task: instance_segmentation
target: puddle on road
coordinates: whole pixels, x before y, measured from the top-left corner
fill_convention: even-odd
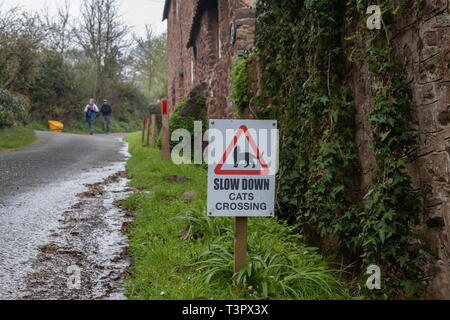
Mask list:
[[[70,181],[56,182],[20,196],[0,208],[0,286],[0,299],[125,299],[124,292],[120,287],[123,273],[130,264],[127,258],[128,242],[122,231],[132,219],[130,215],[115,206],[115,202],[125,198],[132,191],[127,187],[128,181],[124,172],[125,159],[129,157],[126,144],[121,151],[124,155],[124,162],[113,164],[105,168],[91,170]],[[70,289],[67,284],[73,273],[68,273],[69,266],[77,266],[80,271],[81,289]]]

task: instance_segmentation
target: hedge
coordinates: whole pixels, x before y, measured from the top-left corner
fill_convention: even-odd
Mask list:
[[[16,125],[24,125],[28,123],[29,119],[29,112],[30,106],[28,102],[23,98],[19,96],[15,95],[10,92],[6,90],[0,90],[0,128],[4,128],[9,127]]]

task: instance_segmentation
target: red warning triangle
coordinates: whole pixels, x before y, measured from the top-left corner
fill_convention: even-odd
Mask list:
[[[263,169],[261,170],[241,170],[237,169],[229,170],[223,170],[222,168],[228,157],[233,151],[241,135],[244,134],[248,141],[256,156],[258,157],[260,156],[260,152],[256,144],[250,134],[247,127],[243,124],[238,130],[232,140],[232,141],[226,150],[223,156],[220,160],[214,171],[216,175],[269,175],[270,171],[267,165],[262,157],[258,159]]]

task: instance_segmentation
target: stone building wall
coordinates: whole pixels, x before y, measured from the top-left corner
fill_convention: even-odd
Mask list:
[[[175,106],[182,100],[194,89],[202,88],[208,110],[208,118],[236,118],[235,110],[231,99],[232,67],[242,51],[253,47],[255,31],[255,0],[166,0],[163,20],[167,18],[168,24],[168,102],[170,113],[174,110]],[[233,23],[235,32],[233,44],[231,43]]]
[[[233,102],[231,98],[232,72],[233,64],[238,60],[241,53],[254,47],[256,13],[254,0],[219,0],[219,18],[221,57],[218,62],[210,80],[210,90],[208,100],[208,118],[224,118],[231,119],[237,117]],[[231,42],[232,34],[231,36],[232,24],[234,24],[235,35],[233,44]]]
[[[183,18],[192,15],[193,9],[192,1],[174,0],[166,0],[163,19],[167,19],[167,30],[168,30],[167,45],[169,58],[168,61],[168,103],[169,111],[172,112],[177,103],[187,96],[188,92],[188,86],[190,86],[190,61],[189,59],[190,53],[184,44],[186,44],[189,34],[188,30],[190,26],[189,19]]]
[[[194,50],[194,55],[191,56],[194,67],[194,71],[192,75],[194,79],[193,83],[197,85],[208,79],[213,71],[218,58],[219,45],[217,40],[218,36],[218,32],[217,9],[210,9],[205,11],[200,18],[200,24],[197,36],[191,50]]]
[[[420,21],[408,20],[408,27],[402,29],[393,39],[393,44],[408,65],[408,73],[413,95],[413,120],[412,127],[418,137],[417,159],[411,167],[410,172],[413,179],[414,186],[424,198],[423,207],[423,221],[422,230],[431,245],[432,251],[437,253],[437,258],[432,260],[427,270],[433,277],[429,292],[430,297],[450,299],[450,165],[450,123],[448,119],[450,108],[450,9],[448,0],[426,0],[423,11],[424,15]]]
[[[411,129],[417,138],[417,146],[413,162],[410,166],[408,172],[411,176],[415,193],[422,204],[422,223],[419,231],[425,235],[436,257],[429,256],[429,263],[426,267],[426,273],[433,278],[427,293],[430,298],[439,298],[450,299],[450,138],[450,12],[448,0],[424,0],[423,16],[419,19],[412,13],[401,18],[390,35],[392,45],[407,67],[408,79],[413,98]],[[368,65],[360,66],[352,65],[348,72],[348,83],[354,94],[355,100],[356,140],[362,172],[359,182],[359,189],[362,195],[369,190],[372,171],[376,168],[375,155],[369,146],[372,142],[371,130],[367,119],[373,105],[371,88],[375,81],[368,70]]]

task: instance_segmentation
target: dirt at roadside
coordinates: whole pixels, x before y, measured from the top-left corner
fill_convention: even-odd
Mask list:
[[[27,294],[22,298],[27,299],[85,300],[90,299],[125,299],[122,279],[130,263],[127,255],[128,249],[127,237],[124,233],[133,218],[131,214],[120,209],[115,205],[122,200],[133,190],[127,187],[128,179],[125,171],[121,171],[97,183],[84,185],[89,189],[77,195],[78,202],[62,214],[58,230],[51,235],[52,241],[39,246],[40,253],[32,263],[34,272],[27,275],[26,280]],[[76,281],[78,270],[80,282]]]

